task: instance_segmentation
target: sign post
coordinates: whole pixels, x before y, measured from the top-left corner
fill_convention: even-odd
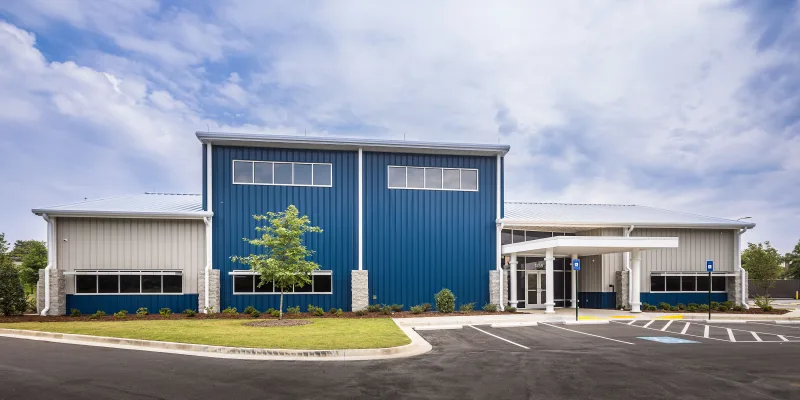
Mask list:
[[[706,262],[706,266],[708,274],[709,279],[708,282],[708,318],[710,321],[711,317],[711,294],[712,290],[711,286],[712,284],[711,279],[712,271],[713,273],[714,264],[713,260],[707,260]]]
[[[578,271],[580,271],[580,259],[574,259],[573,261],[572,259],[573,272],[575,275],[576,284],[575,287],[575,291],[577,292],[578,288],[578,278],[579,276]],[[578,300],[577,302],[578,296],[575,292],[574,296],[576,300],[575,308],[576,310],[576,321],[578,321],[579,317],[579,307]]]

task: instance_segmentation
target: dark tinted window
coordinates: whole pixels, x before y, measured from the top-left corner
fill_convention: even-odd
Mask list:
[[[722,276],[712,276],[712,291],[725,291],[726,289],[726,277]]]
[[[97,275],[76,275],[76,293],[97,293]]]
[[[525,240],[525,231],[515,230],[514,230],[512,235],[512,239],[513,243],[524,242]]]
[[[119,293],[118,282],[118,275],[98,275],[98,293]]]
[[[254,182],[261,184],[273,184],[273,179],[272,162],[254,162]]]
[[[161,293],[161,275],[142,275],[142,293]]]
[[[696,290],[699,291],[707,292],[709,289],[709,277],[707,276],[697,276],[697,283]]]
[[[140,275],[120,275],[120,293],[140,293]]]
[[[234,183],[253,183],[253,163],[245,161],[234,161],[233,165],[234,169]]]
[[[544,238],[552,237],[554,235],[550,232],[530,231],[526,231],[526,239],[527,241],[539,239]]]
[[[302,287],[301,288],[298,284],[294,287],[294,291],[297,293],[307,293],[312,292],[312,283],[310,282],[308,283],[307,283]]]
[[[564,279],[565,273],[554,273],[554,299],[564,299]]]
[[[679,276],[666,276],[666,291],[680,291],[680,287],[681,277]]]
[[[165,275],[161,278],[163,278],[163,293],[182,293],[182,275]]]
[[[256,285],[255,292],[260,293],[268,293],[273,292],[273,285],[272,281],[265,282],[261,287],[257,287],[261,282],[261,277],[257,275],[255,282]]]
[[[313,275],[314,291],[317,292],[332,292],[332,275]]]
[[[294,184],[299,185],[312,185],[312,164],[302,164],[298,163],[294,165]]]
[[[695,276],[682,276],[681,279],[681,290],[684,291],[694,291],[696,290],[695,286],[696,278]]]
[[[512,243],[512,235],[511,230],[502,230],[501,235],[501,244],[503,245]]]
[[[661,292],[665,291],[665,281],[664,276],[651,276],[651,292]]]
[[[234,292],[253,292],[253,281],[254,277],[250,275],[235,275],[234,278]]]
[[[317,186],[321,185],[324,186],[329,186],[332,184],[331,177],[331,165],[323,164],[315,164],[313,167],[313,184]]]

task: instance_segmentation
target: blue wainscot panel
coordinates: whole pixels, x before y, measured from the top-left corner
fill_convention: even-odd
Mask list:
[[[214,146],[212,152],[213,184],[213,267],[220,270],[221,308],[235,307],[240,311],[251,305],[261,311],[279,307],[279,295],[233,294],[233,280],[230,271],[250,268],[246,265],[231,262],[230,256],[246,256],[260,250],[241,239],[255,237],[257,224],[252,215],[283,211],[291,204],[297,207],[301,215],[308,215],[312,224],[324,229],[322,233],[309,233],[304,238],[304,244],[316,253],[308,259],[319,264],[321,270],[332,270],[332,294],[311,294],[285,295],[283,307],[299,305],[304,312],[309,303],[327,310],[332,307],[350,311],[350,271],[357,268],[357,152]],[[232,160],[332,163],[332,187],[313,187],[266,185],[234,185],[232,181]]]
[[[661,302],[665,302],[671,305],[695,303],[700,304],[708,304],[708,293],[668,293],[646,292],[641,292],[640,297],[642,303],[647,303],[651,305],[657,305]],[[711,301],[722,302],[727,301],[728,297],[727,293],[711,293]]]
[[[615,292],[578,292],[579,307],[583,308],[606,309],[616,309],[616,296]]]
[[[66,302],[67,314],[73,309],[78,309],[83,314],[92,314],[99,310],[106,312],[108,314],[115,313],[121,310],[127,310],[130,314],[135,313],[137,309],[144,307],[148,309],[150,313],[157,313],[162,308],[170,308],[173,313],[180,313],[187,309],[191,309],[197,312],[198,300],[198,294],[185,294],[181,295],[66,295]]]

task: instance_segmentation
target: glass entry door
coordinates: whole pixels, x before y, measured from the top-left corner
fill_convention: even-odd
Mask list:
[[[533,308],[544,307],[546,300],[546,286],[545,271],[528,271],[526,277],[526,308]]]

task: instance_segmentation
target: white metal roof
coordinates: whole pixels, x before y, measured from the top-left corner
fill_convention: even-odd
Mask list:
[[[448,143],[358,138],[330,137],[288,136],[282,135],[216,132],[196,132],[197,138],[204,143],[209,143],[217,145],[267,147],[317,149],[357,150],[361,148],[366,151],[395,152],[434,154],[477,155],[489,156],[494,155],[505,155],[510,149],[510,145],[493,144]]]
[[[202,210],[202,196],[198,194],[142,193],[115,197],[89,200],[57,206],[33,209],[32,212],[38,215],[45,214],[52,216],[97,217],[162,218],[201,218],[213,215],[213,213]]]
[[[501,249],[503,255],[515,253],[520,255],[541,256],[545,255],[547,249],[553,249],[555,255],[568,257],[573,255],[586,256],[625,252],[637,249],[641,250],[671,248],[678,248],[680,239],[676,237],[625,237],[603,236],[555,236],[552,237],[503,245]]]
[[[703,227],[737,229],[755,227],[754,223],[705,216],[636,205],[584,204],[516,202],[505,202],[504,207],[504,214],[503,223],[512,226],[587,227],[626,227],[632,225],[639,227],[702,228]]]

